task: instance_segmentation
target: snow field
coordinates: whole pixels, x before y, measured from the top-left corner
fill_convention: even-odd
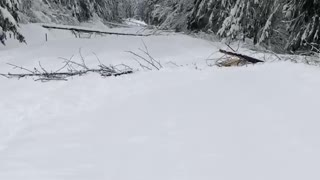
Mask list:
[[[65,180],[103,180],[107,179],[122,180],[128,179],[135,180],[159,179],[184,180],[190,179],[245,180],[281,180],[285,179],[296,180],[306,179],[315,180],[320,178],[318,171],[320,167],[320,141],[318,108],[320,104],[318,92],[320,91],[319,69],[311,66],[282,62],[237,68],[225,68],[205,67],[205,59],[213,52],[224,46],[218,43],[212,43],[182,35],[143,37],[153,56],[163,63],[171,61],[186,66],[179,68],[166,68],[160,71],[140,72],[119,77],[103,78],[93,74],[81,77],[76,77],[67,82],[55,82],[43,83],[35,82],[31,79],[11,80],[0,77],[0,179],[13,180]],[[131,37],[110,36],[94,39],[75,39],[70,36],[43,43],[36,41],[27,45],[18,45],[14,48],[1,50],[0,72],[14,71],[4,64],[8,62],[30,68],[36,66],[40,60],[45,67],[56,69],[62,65],[58,57],[69,57],[73,54],[77,55],[80,47],[90,66],[98,64],[91,52],[94,51],[105,64],[126,63],[138,68],[131,56],[123,51],[130,50],[135,51],[142,47],[141,38]],[[195,70],[193,63],[197,63],[203,70]],[[57,32],[49,32],[56,36]]]

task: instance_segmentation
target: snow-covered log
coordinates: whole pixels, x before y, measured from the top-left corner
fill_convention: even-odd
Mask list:
[[[112,32],[97,30],[88,29],[76,27],[60,26],[46,25],[42,25],[42,27],[49,29],[55,29],[66,30],[74,32],[85,33],[93,33],[109,35],[129,36],[149,36],[152,34],[142,34],[134,33],[136,34],[130,33],[124,33],[116,32]]]

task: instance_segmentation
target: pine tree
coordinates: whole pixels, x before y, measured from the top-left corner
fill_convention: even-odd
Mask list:
[[[150,24],[159,25],[160,28],[165,29],[174,29],[177,31],[186,30],[187,28],[187,24],[189,15],[193,6],[193,0],[150,0],[144,2],[143,11],[140,10],[140,15],[142,11],[145,17],[141,18]]]
[[[134,7],[136,0],[23,0],[23,14],[30,18],[29,21],[37,22],[43,20],[37,17],[37,13],[32,13],[34,5],[35,11],[39,11],[41,15],[44,14],[45,18],[49,20],[47,22],[76,24],[80,22],[84,22],[89,20],[96,15],[102,19],[106,21],[121,21],[122,18],[132,17],[134,14]],[[47,10],[50,12],[42,12]],[[39,6],[43,6],[40,9]],[[54,16],[50,15],[54,13]]]
[[[320,47],[320,0],[294,0],[286,5],[286,10],[287,14],[287,18],[289,22],[289,26],[288,30],[291,34],[289,38],[291,42],[288,44],[288,48],[293,51],[294,51],[302,47],[305,48],[310,48],[310,45],[315,46],[319,49]]]
[[[25,42],[25,38],[24,37],[18,30],[18,13],[17,13],[19,6],[20,1],[18,0],[0,0],[0,25],[2,28],[4,32],[10,31],[13,32],[17,39],[21,42]]]
[[[154,0],[149,3],[148,10],[145,17],[153,23],[158,25],[163,28],[175,28],[177,22],[182,20],[176,17],[187,17],[183,21],[188,24],[188,29],[194,31],[200,30],[213,33],[223,38],[229,38],[235,40],[248,38],[253,39],[255,44],[259,44],[275,51],[282,52],[286,51],[292,52],[309,49],[313,46],[320,46],[320,0],[227,0],[162,0],[164,1]],[[191,6],[184,6],[189,3],[193,4]],[[189,7],[193,8],[190,13]]]

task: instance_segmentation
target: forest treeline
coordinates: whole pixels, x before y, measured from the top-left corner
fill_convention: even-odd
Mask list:
[[[21,1],[13,0],[0,0],[0,24],[5,31],[12,31],[19,35],[19,33],[16,29],[17,21],[24,22],[39,22],[48,21],[58,23],[67,23],[72,24],[87,21],[96,16],[106,21],[121,21],[122,18],[134,17],[145,21],[150,24],[159,26],[164,29],[174,29],[177,31],[201,31],[214,34],[222,38],[228,38],[232,40],[239,40],[252,39],[255,44],[261,45],[278,52],[298,52],[320,46],[320,0],[25,0]]]
[[[320,44],[320,0],[151,0],[146,3],[145,20],[153,24],[157,24],[164,28],[174,28],[179,30],[202,31],[215,34],[220,37],[225,38],[229,38],[235,40],[248,38],[253,39],[255,44],[260,44],[278,52],[295,52],[310,49],[314,46],[319,48]]]

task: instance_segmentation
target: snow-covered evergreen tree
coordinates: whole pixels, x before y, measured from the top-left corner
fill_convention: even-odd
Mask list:
[[[16,37],[20,42],[24,42],[25,40],[23,36],[18,30],[18,13],[17,13],[19,6],[20,1],[18,0],[0,0],[0,25],[3,31],[5,32],[9,31],[13,32]]]
[[[89,20],[94,17],[98,17],[105,21],[121,21],[122,18],[132,17],[134,14],[134,8],[136,0],[24,0],[22,3],[22,13],[25,17],[25,22],[47,22],[70,24],[76,24],[80,22],[84,22]]]
[[[199,30],[213,33],[223,38],[240,39],[248,38],[253,39],[255,44],[259,44],[278,51],[295,51],[313,46],[319,46],[320,42],[320,0],[22,0],[0,0],[1,10],[2,15],[0,20],[4,30],[6,31],[10,30],[18,34],[16,22],[18,19],[17,11],[20,3],[23,22],[47,22],[71,24],[75,24],[89,20],[94,17],[98,17],[105,21],[121,21],[122,18],[134,17],[145,20],[147,23],[158,25],[163,29],[188,30],[197,31]]]
[[[182,22],[188,25],[188,29],[195,31],[201,30],[213,33],[223,38],[240,39],[248,38],[253,39],[255,44],[259,44],[277,51],[296,51],[300,49],[310,48],[310,43],[314,46],[319,46],[320,42],[320,0],[226,0],[153,0],[147,2],[145,18],[154,24],[158,24],[161,28],[175,28],[177,24]]]
[[[289,49],[294,51],[302,47],[305,48],[310,48],[310,44],[319,48],[320,48],[320,0],[293,0],[288,3],[284,8],[286,15],[286,19],[289,25],[288,30],[290,34],[289,38],[290,40],[288,46]]]
[[[142,14],[141,11],[144,14],[143,19],[150,24],[160,25],[160,28],[165,29],[174,29],[178,31],[187,29],[188,19],[189,15],[191,12],[193,5],[193,0],[150,0],[144,2],[143,6],[139,6],[145,10],[139,10],[140,14]]]

